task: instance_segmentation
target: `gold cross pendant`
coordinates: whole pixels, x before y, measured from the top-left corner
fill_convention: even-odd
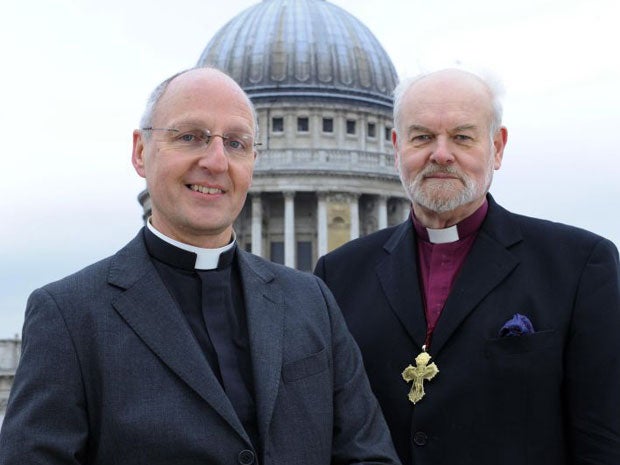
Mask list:
[[[423,381],[425,380],[429,381],[439,373],[439,369],[435,363],[429,363],[431,356],[426,351],[425,346],[421,347],[423,351],[415,357],[416,366],[408,365],[402,373],[403,379],[407,382],[413,381],[411,389],[408,395],[409,399],[414,405],[424,397],[425,393],[423,385]]]

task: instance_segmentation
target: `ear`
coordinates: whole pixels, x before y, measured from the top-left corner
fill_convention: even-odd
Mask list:
[[[142,132],[138,130],[134,130],[133,135],[133,140],[132,163],[134,168],[139,175],[144,178],[146,177],[145,170],[145,148],[144,141],[142,136]]]
[[[399,155],[398,142],[398,138],[396,130],[393,128],[391,131],[391,138],[393,146],[395,156],[394,159],[394,164],[395,168],[399,171]]]
[[[507,128],[502,126],[496,133],[493,139],[494,155],[494,169],[498,170],[500,169],[503,157],[503,153],[507,142]]]

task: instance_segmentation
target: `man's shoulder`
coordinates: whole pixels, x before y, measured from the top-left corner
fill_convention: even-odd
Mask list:
[[[342,245],[325,255],[325,258],[330,260],[336,258],[341,259],[352,255],[359,256],[362,254],[373,254],[381,251],[386,244],[396,236],[399,236],[407,232],[410,220],[407,220],[406,222],[380,230],[350,241]]]
[[[70,292],[81,289],[85,289],[86,285],[95,281],[101,281],[101,277],[107,275],[112,258],[112,256],[100,260],[57,280],[44,285],[41,289],[49,292],[53,294],[65,292]]]
[[[329,292],[323,282],[311,273],[294,269],[284,265],[275,263],[263,258],[245,251],[241,251],[240,258],[244,286],[250,286],[253,292],[265,292],[277,299],[284,298],[288,303],[288,307],[304,313],[308,311],[315,312],[325,308],[325,301],[329,296]]]
[[[495,204],[494,208],[500,211],[502,215],[510,217],[513,221],[517,222],[522,232],[529,235],[538,235],[543,237],[554,236],[571,237],[580,238],[583,240],[597,241],[603,238],[593,232],[580,227],[548,219],[536,217],[510,211],[504,208],[499,205]]]
[[[518,221],[523,231],[528,234],[546,237],[551,236],[573,237],[580,240],[591,241],[595,242],[604,238],[593,232],[577,226],[547,219],[529,216],[521,214],[513,213],[513,217]]]
[[[60,279],[44,285],[41,289],[52,294],[59,294],[76,293],[85,294],[95,292],[102,286],[107,285],[107,280],[111,269],[119,256],[124,256],[130,259],[136,245],[140,244],[140,234],[139,234],[116,253],[90,264]]]
[[[297,282],[300,281],[311,281],[315,279],[311,273],[302,271],[277,263],[271,261],[267,259],[246,251],[240,250],[239,253],[242,260],[255,273],[260,276],[265,280],[269,280],[273,278],[288,280]]]
[[[510,228],[513,232],[517,232],[520,236],[524,245],[542,252],[552,253],[556,251],[565,252],[573,255],[581,253],[589,254],[596,247],[600,246],[612,250],[616,249],[614,244],[609,240],[593,232],[580,227],[556,221],[526,215],[509,211],[496,204],[493,208],[497,210],[493,213],[496,217],[485,230],[494,235],[498,230],[497,226]]]
[[[372,272],[375,266],[394,253],[400,253],[400,249],[407,246],[407,241],[413,242],[412,223],[408,220],[398,225],[386,228],[348,242],[319,258],[314,271],[320,277],[332,287],[334,280],[343,281],[346,286],[350,286],[351,281]]]

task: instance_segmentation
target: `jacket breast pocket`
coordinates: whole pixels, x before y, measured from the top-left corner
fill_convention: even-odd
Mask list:
[[[292,382],[315,375],[324,371],[328,368],[327,350],[325,348],[320,351],[299,359],[285,363],[282,369],[282,377],[285,382]]]
[[[494,437],[503,437],[507,443],[522,444],[515,452],[515,463],[528,463],[527,459],[521,455],[530,441],[525,440],[532,430],[540,432],[540,425],[533,423],[538,417],[531,412],[553,412],[558,410],[561,397],[560,382],[563,378],[563,342],[561,330],[546,330],[526,335],[488,339],[484,347],[485,359],[477,362],[475,375],[470,379],[476,390],[474,397],[480,410],[488,410],[486,417],[486,424],[495,427]],[[515,431],[522,432],[515,436]]]
[[[485,349],[486,357],[492,357],[506,355],[515,355],[550,350],[555,346],[559,346],[558,334],[556,330],[548,330],[519,336],[510,336],[488,340]]]

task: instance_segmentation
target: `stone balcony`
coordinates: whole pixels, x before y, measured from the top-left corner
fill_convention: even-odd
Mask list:
[[[354,150],[327,150],[295,149],[275,150],[271,149],[264,152],[259,152],[255,169],[255,176],[259,177],[263,174],[294,172],[298,175],[303,175],[309,172],[329,172],[331,176],[341,174],[388,178],[397,181],[399,180],[397,171],[394,166],[394,157],[392,153],[385,153]]]

